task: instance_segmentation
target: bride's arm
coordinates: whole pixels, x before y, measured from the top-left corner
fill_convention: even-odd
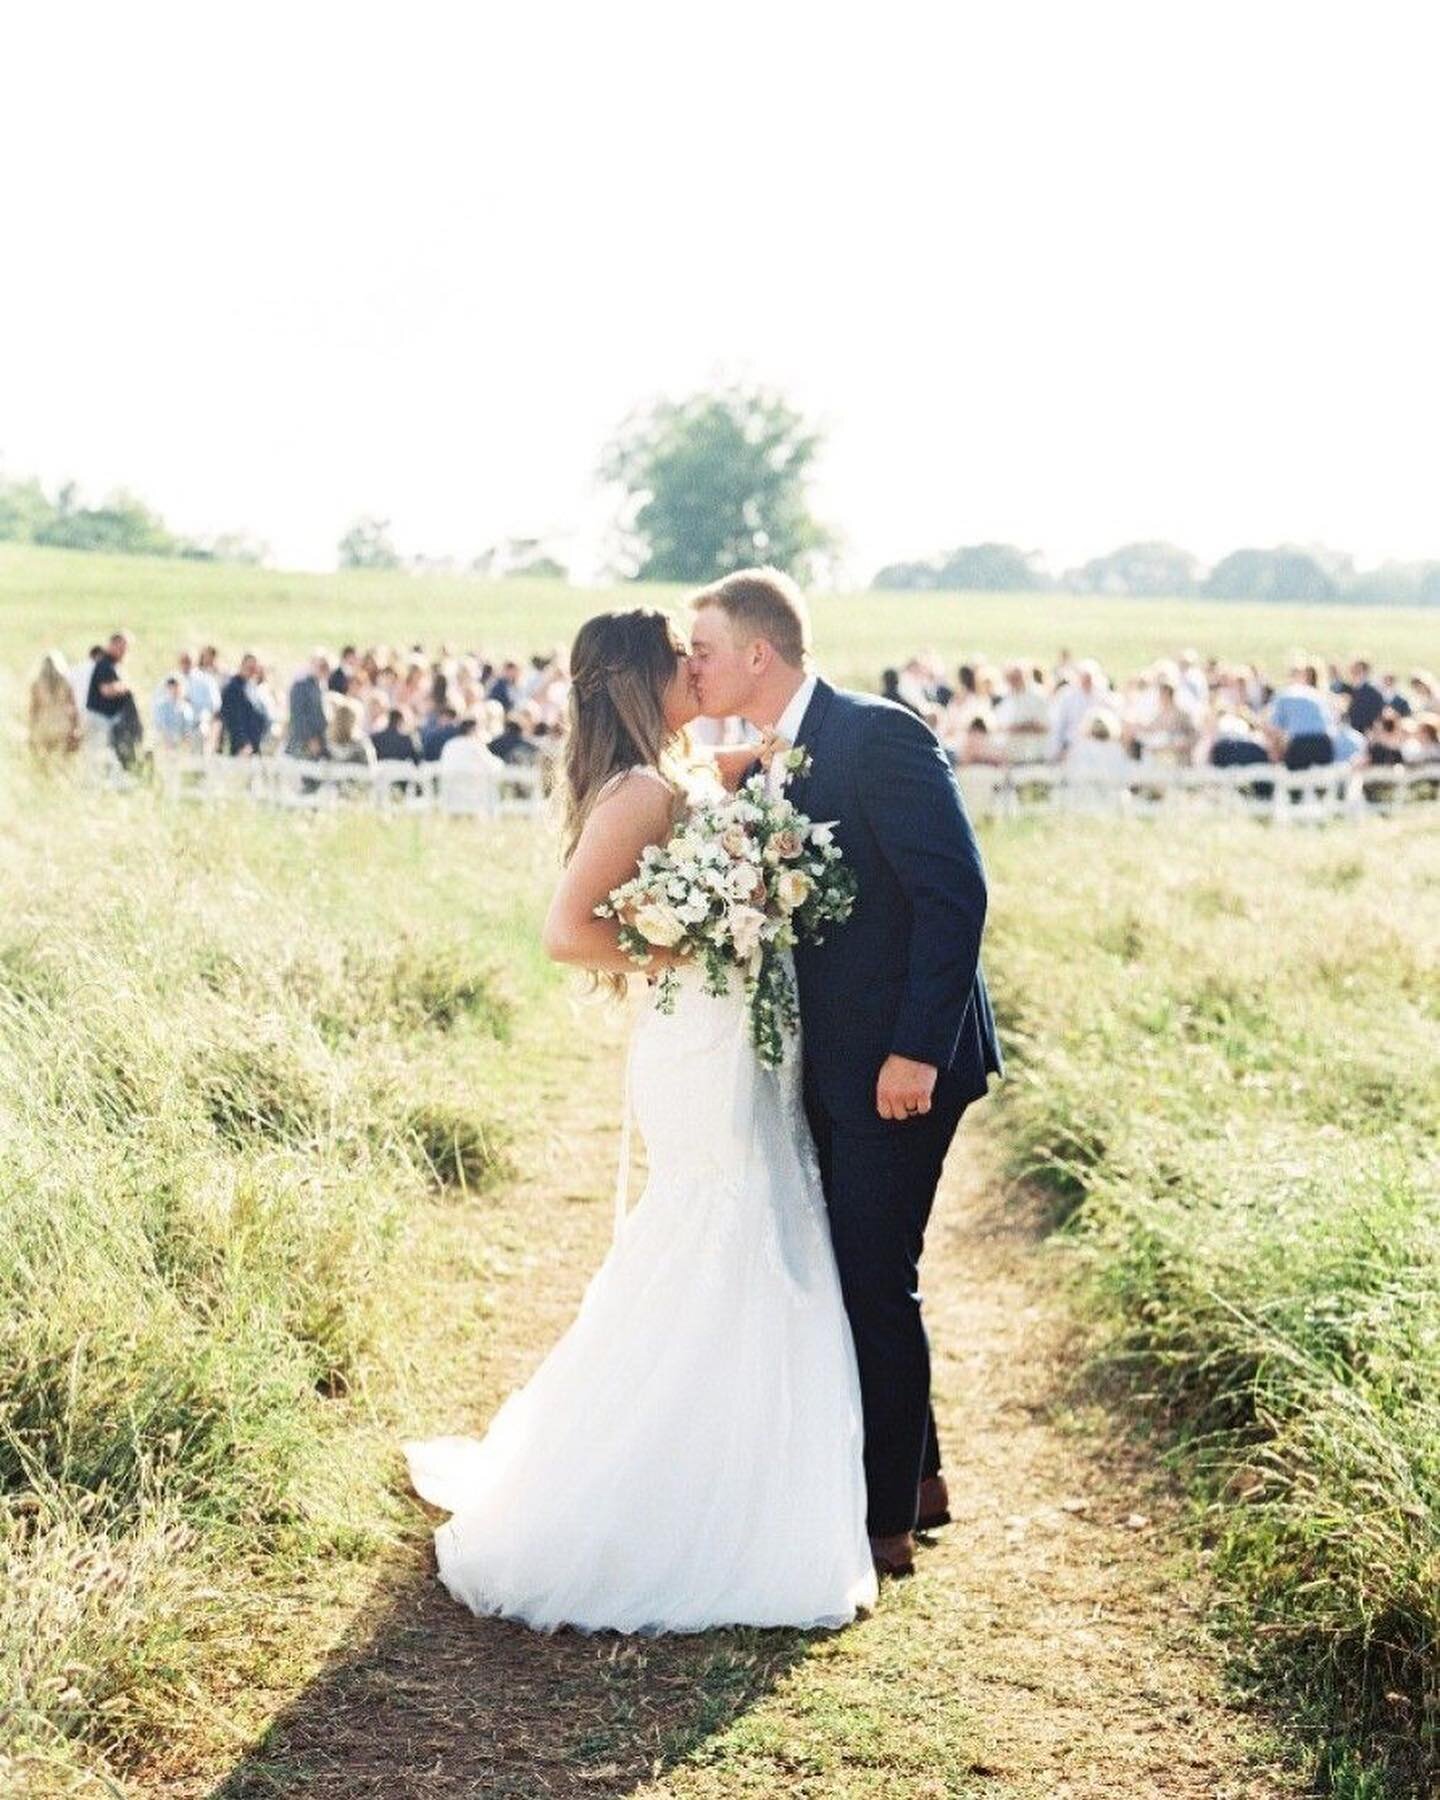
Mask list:
[[[770,730],[764,730],[758,743],[744,745],[718,747],[709,752],[715,764],[720,780],[729,792],[738,791],[746,770],[758,762],[762,768],[767,768],[776,742],[775,733]]]
[[[712,754],[720,780],[728,791],[735,792],[739,789],[745,770],[757,760],[758,747],[750,745],[715,748]]]
[[[554,960],[604,972],[636,972],[636,963],[619,947],[617,922],[594,917],[593,909],[615,888],[633,876],[645,847],[668,841],[673,825],[673,798],[668,788],[644,775],[631,774],[594,807],[551,901],[541,934],[544,951]],[[652,954],[651,970],[674,962],[673,954],[657,948]]]

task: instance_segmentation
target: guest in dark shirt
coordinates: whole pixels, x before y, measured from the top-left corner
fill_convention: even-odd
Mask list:
[[[502,732],[488,742],[487,748],[502,761],[511,764],[533,764],[538,758],[540,750],[530,737],[526,722],[519,714],[508,714]]]
[[[498,703],[506,714],[513,710],[519,698],[519,687],[521,672],[520,665],[512,660],[503,664],[498,675],[489,686],[486,697]]]
[[[344,695],[348,693],[357,660],[357,652],[354,645],[344,645],[341,651],[340,661],[330,673],[328,679],[328,688],[332,692]]]
[[[114,721],[124,709],[126,697],[130,695],[130,688],[121,676],[120,666],[128,647],[128,638],[122,631],[111,635],[105,648],[93,662],[86,702],[86,709]]]
[[[290,690],[286,754],[291,757],[311,760],[323,758],[327,753],[327,719],[325,705],[325,690],[330,672],[328,658],[322,651],[316,651],[312,656],[309,668],[293,682]]]
[[[128,648],[128,636],[123,632],[115,632],[110,638],[105,649],[93,662],[86,702],[86,709],[108,720],[108,742],[122,768],[132,771],[138,760],[143,728],[131,688],[121,675],[120,666]]]
[[[1349,682],[1336,683],[1336,691],[1349,695],[1348,721],[1354,728],[1363,734],[1368,732],[1379,717],[1386,703],[1380,688],[1372,682],[1370,666],[1366,661],[1357,659],[1351,665]]]
[[[893,703],[903,707],[916,716],[920,716],[918,709],[908,700],[900,689],[900,678],[899,671],[893,668],[885,668],[882,673],[882,696]]]
[[[1370,767],[1399,766],[1404,762],[1403,746],[1404,742],[1401,715],[1393,708],[1387,705],[1380,715],[1369,734],[1366,761]]]
[[[220,717],[222,743],[231,756],[255,755],[260,753],[267,725],[267,715],[251,698],[248,685],[258,672],[258,658],[247,652],[242,658],[238,669],[225,683],[221,694]]]
[[[391,709],[388,714],[386,726],[371,734],[377,760],[417,763],[421,760],[421,748],[414,734],[404,728],[404,713],[398,709]]]
[[[438,710],[433,718],[422,727],[420,734],[422,761],[438,761],[445,744],[458,733],[459,726],[455,709],[447,704]]]

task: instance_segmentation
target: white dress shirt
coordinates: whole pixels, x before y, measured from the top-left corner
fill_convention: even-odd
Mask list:
[[[781,715],[774,728],[777,735],[794,744],[817,683],[817,676],[812,673],[806,676]],[[767,772],[767,790],[772,798],[780,796],[786,771],[780,756],[771,759]]]

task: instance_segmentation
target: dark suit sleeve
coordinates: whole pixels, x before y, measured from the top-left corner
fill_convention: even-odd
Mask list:
[[[952,1062],[976,978],[988,890],[979,850],[947,755],[926,724],[900,710],[876,707],[869,715],[859,749],[857,784],[862,814],[913,911],[906,987],[890,1046],[893,1052],[943,1069]]]

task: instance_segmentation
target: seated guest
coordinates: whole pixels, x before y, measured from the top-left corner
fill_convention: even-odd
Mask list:
[[[193,751],[199,748],[196,715],[184,693],[179,675],[171,675],[163,682],[161,694],[153,709],[153,722],[161,744],[171,751]]]
[[[1373,767],[1398,766],[1405,762],[1405,741],[1402,716],[1392,707],[1385,706],[1368,735],[1366,764]]]
[[[1370,665],[1364,659],[1355,659],[1351,665],[1348,680],[1337,681],[1334,685],[1337,692],[1349,697],[1348,716],[1350,725],[1363,737],[1377,720],[1385,704],[1385,696],[1371,679]]]
[[[886,668],[882,674],[882,696],[893,703],[901,706],[919,717],[921,711],[902,690],[900,672],[894,668]]]
[[[1364,758],[1367,742],[1364,733],[1355,727],[1352,701],[1347,708],[1346,715],[1336,722],[1331,732],[1335,763],[1340,764],[1354,762]]]
[[[487,689],[486,698],[497,701],[505,712],[511,711],[518,704],[521,673],[520,665],[512,660],[507,660]]]
[[[268,719],[252,696],[252,683],[260,666],[253,652],[245,652],[238,667],[222,688],[219,715],[222,746],[230,756],[254,756],[260,753],[268,727]]]
[[[1205,760],[1216,769],[1257,765],[1269,765],[1272,759],[1258,729],[1242,714],[1230,712],[1220,714]],[[1242,785],[1240,793],[1259,800],[1271,799],[1274,793],[1274,783],[1257,781]]]
[[[962,766],[1000,766],[1007,761],[1005,745],[990,730],[985,714],[977,713],[970,718],[959,747],[958,760]]]
[[[438,761],[445,745],[458,731],[458,720],[454,708],[448,704],[439,708],[433,717],[422,726],[420,733],[422,761]]]
[[[373,766],[377,759],[377,753],[370,739],[360,729],[362,710],[360,704],[345,695],[333,699],[326,741],[326,749],[329,759],[337,763]]]
[[[442,810],[459,813],[485,813],[490,811],[497,777],[504,769],[504,764],[489,752],[478,731],[478,721],[472,716],[458,722],[439,752],[439,797]]]
[[[1273,697],[1266,711],[1265,717],[1276,756],[1291,773],[1334,762],[1334,748],[1331,737],[1331,720],[1318,691],[1318,672],[1313,664],[1297,664],[1290,669],[1290,683]]]
[[[506,764],[533,764],[539,756],[539,750],[528,734],[529,727],[521,713],[507,714],[502,731],[489,740],[487,747],[491,754]]]
[[[1384,698],[1385,705],[1392,709],[1403,718],[1409,717],[1413,710],[1410,701],[1402,689],[1395,673],[1386,671],[1379,678],[1379,685]]]
[[[1128,777],[1134,770],[1134,760],[1126,746],[1121,719],[1111,706],[1092,707],[1085,716],[1066,758],[1066,769],[1071,783],[1094,782],[1107,785],[1120,777]]]
[[[417,763],[421,760],[421,749],[415,734],[405,729],[405,716],[402,710],[393,707],[388,713],[386,725],[370,735],[377,760]]]
[[[1411,747],[1412,765],[1430,767],[1440,763],[1440,714],[1427,713],[1419,716],[1415,721]]]
[[[328,686],[332,693],[346,694],[359,671],[359,660],[355,645],[348,644],[342,647],[339,664],[329,673]]]
[[[1268,750],[1257,731],[1246,718],[1236,713],[1223,713],[1218,720],[1206,759],[1211,767],[1222,768],[1267,763],[1271,760]]]
[[[1002,740],[1006,756],[1011,763],[1031,763],[1045,760],[1049,733],[1050,711],[1047,698],[1032,682],[1027,671],[1021,664],[1013,662],[1005,666],[1004,677],[1006,691],[993,708],[991,721]]]

